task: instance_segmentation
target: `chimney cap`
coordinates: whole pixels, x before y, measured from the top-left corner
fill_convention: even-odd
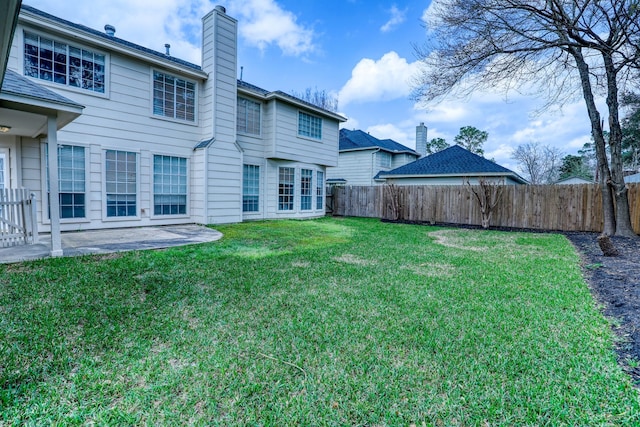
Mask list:
[[[216,10],[226,14],[226,8],[224,6],[220,5],[216,5],[215,7],[215,11]]]
[[[104,27],[105,33],[110,36],[114,36],[116,30],[114,26],[109,24],[106,24]]]

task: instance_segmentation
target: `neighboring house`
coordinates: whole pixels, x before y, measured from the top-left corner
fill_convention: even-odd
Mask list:
[[[4,169],[3,187],[28,189],[36,194],[39,230],[46,231],[73,230],[189,223],[235,223],[246,219],[315,217],[324,215],[326,167],[338,165],[338,128],[345,118],[278,91],[271,92],[237,80],[237,21],[226,14],[225,8],[219,5],[202,19],[202,65],[197,65],[171,56],[168,48],[165,54],[116,38],[113,26],[105,25],[105,33],[79,25],[23,5],[14,31],[0,31],[0,46],[10,45],[6,72],[0,93],[0,155]]]
[[[484,179],[497,183],[508,184],[526,184],[527,181],[514,172],[494,162],[473,153],[458,145],[454,145],[443,150],[420,159],[408,164],[392,170],[379,173],[375,179],[387,184],[410,185],[447,185],[478,184],[480,179]]]
[[[374,178],[380,171],[388,171],[414,161],[420,157],[419,153],[391,139],[380,140],[361,130],[340,129],[338,166],[327,168],[328,183],[332,183],[340,185],[375,185],[379,183]]]
[[[634,174],[628,175],[624,177],[625,183],[639,183],[640,181],[640,173],[636,173]]]
[[[592,184],[595,182],[583,178],[578,176],[573,176],[562,179],[561,179],[555,182],[555,185],[567,185],[586,184]]]

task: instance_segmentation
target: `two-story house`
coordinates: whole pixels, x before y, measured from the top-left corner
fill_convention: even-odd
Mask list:
[[[219,5],[202,19],[202,64],[195,64],[141,46],[116,37],[114,26],[106,25],[103,32],[56,17],[25,5],[5,19],[11,31],[0,31],[0,46],[5,46],[0,69],[6,68],[0,92],[0,186],[7,188],[26,188],[36,194],[39,231],[52,232],[52,240],[58,231],[189,223],[208,224],[238,222],[248,219],[317,217],[324,214],[326,168],[338,164],[338,126],[345,118],[278,91],[270,92],[237,79],[237,22]]]
[[[378,173],[394,169],[414,161],[420,157],[419,153],[391,139],[381,140],[361,130],[349,130],[344,128],[340,130],[338,163],[336,167],[328,167],[327,172],[328,182],[333,184],[352,185],[377,185],[383,183],[375,179]]]

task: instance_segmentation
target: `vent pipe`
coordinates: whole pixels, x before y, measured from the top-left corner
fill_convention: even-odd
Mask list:
[[[170,56],[170,46],[171,48],[170,44],[167,43],[164,45],[166,50],[166,55],[169,56]]]

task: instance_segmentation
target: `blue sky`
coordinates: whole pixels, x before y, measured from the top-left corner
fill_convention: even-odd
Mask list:
[[[509,95],[507,101],[502,93],[478,92],[466,99],[449,98],[436,105],[419,105],[409,98],[412,76],[419,70],[413,46],[425,41],[428,35],[421,20],[431,1],[311,0],[117,0],[93,0],[89,3],[54,0],[24,0],[24,3],[60,17],[100,30],[108,23],[116,27],[118,37],[163,52],[165,43],[170,43],[172,56],[200,63],[200,18],[218,4],[225,6],[228,14],[239,21],[238,67],[243,66],[243,80],[270,90],[303,92],[306,88],[316,88],[336,94],[339,100],[339,112],[350,120],[342,126],[367,131],[379,138],[391,138],[410,147],[415,148],[415,127],[422,121],[429,127],[428,138],[444,137],[450,144],[461,126],[474,126],[489,133],[484,155],[507,167],[518,169],[510,155],[512,149],[523,143],[536,142],[560,148],[567,154],[573,154],[589,140],[590,130],[585,108],[580,98],[560,108],[539,113],[543,101],[515,93]]]

